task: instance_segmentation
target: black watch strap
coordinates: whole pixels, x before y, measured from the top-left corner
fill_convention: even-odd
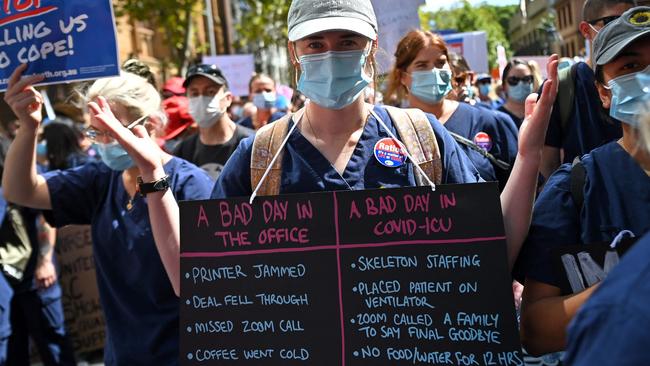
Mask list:
[[[161,191],[165,191],[170,188],[169,176],[167,175],[155,181],[147,183],[143,182],[141,175],[137,177],[138,189],[141,194],[145,197],[148,193],[152,193]]]

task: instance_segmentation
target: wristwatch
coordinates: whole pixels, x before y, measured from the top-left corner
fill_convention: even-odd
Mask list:
[[[152,193],[161,191],[165,191],[170,188],[169,175],[167,175],[155,181],[146,183],[143,181],[141,176],[137,176],[138,189],[141,194],[145,197],[148,193]]]

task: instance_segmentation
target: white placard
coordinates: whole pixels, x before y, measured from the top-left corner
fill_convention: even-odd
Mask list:
[[[221,69],[228,82],[230,89],[233,94],[241,97],[249,94],[249,90],[248,86],[250,79],[255,72],[254,56],[251,54],[243,54],[241,55],[230,55],[208,56],[204,56],[202,60],[203,64],[215,64]]]
[[[443,35],[443,38],[447,44],[449,51],[462,55],[468,63],[472,71],[479,73],[489,73],[488,64],[487,37],[485,31],[477,31],[475,32],[455,33],[453,34]]]

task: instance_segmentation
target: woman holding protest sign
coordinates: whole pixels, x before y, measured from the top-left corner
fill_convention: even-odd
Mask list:
[[[227,164],[215,186],[212,197],[217,198],[288,193],[412,186],[419,184],[450,183],[471,183],[481,181],[470,160],[434,116],[415,111],[406,112],[399,109],[364,104],[363,91],[375,75],[374,58],[377,46],[377,24],[371,2],[367,0],[355,2],[354,8],[347,1],[333,8],[317,0],[294,0],[289,11],[289,54],[300,78],[297,89],[311,100],[308,105],[296,113],[261,129],[254,138],[244,139]],[[528,101],[528,128],[524,128],[510,184],[501,196],[509,245],[509,261],[513,262],[527,229],[535,190],[539,160],[550,109],[555,95],[557,58],[553,56],[549,65],[551,80],[545,87],[538,108],[533,98]],[[388,161],[377,159],[376,151],[393,147],[398,151],[399,159]],[[403,120],[412,118],[422,132],[403,133]],[[421,155],[414,161],[413,139],[423,140]],[[406,164],[407,157],[412,164]]]
[[[41,122],[42,96],[31,85],[42,80],[41,76],[20,77],[26,66],[21,64],[12,74],[4,99],[21,121],[21,126],[7,155],[5,168],[13,174],[4,174],[3,183],[6,199],[26,206],[51,211],[47,214],[49,222],[58,227],[70,224],[91,224],[94,256],[101,299],[107,325],[107,338],[105,348],[106,365],[172,365],[178,363],[178,328],[180,279],[179,274],[179,216],[176,200],[208,198],[211,180],[202,170],[161,150],[149,136],[156,127],[147,118],[161,109],[159,93],[145,80],[127,72],[117,77],[97,80],[86,93],[92,126],[84,132],[96,145],[101,156],[102,162],[91,162],[74,169],[38,175],[34,164],[38,128]]]
[[[395,52],[396,59],[394,68],[390,72],[389,85],[387,94],[396,96],[398,100],[407,99],[409,106],[434,115],[454,136],[470,157],[485,180],[499,180],[501,190],[505,187],[512,165],[517,154],[517,129],[511,119],[506,116],[481,108],[476,107],[447,98],[453,89],[464,85],[466,79],[461,75],[456,74],[450,65],[451,59],[445,41],[438,35],[428,31],[413,30],[401,39]]]

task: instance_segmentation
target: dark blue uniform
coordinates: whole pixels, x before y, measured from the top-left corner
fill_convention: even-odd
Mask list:
[[[622,137],[620,122],[610,118],[604,110],[595,85],[595,78],[593,70],[585,63],[581,62],[575,65],[575,92],[572,104],[572,112],[568,121],[566,128],[562,127],[560,113],[559,100],[562,94],[559,94],[554,106],[546,136],[546,145],[563,149],[564,153],[563,163],[571,163],[576,156],[581,156],[588,153],[595,148]]]
[[[568,332],[568,344],[565,361],[567,365],[581,366],[594,365],[650,365],[650,339],[647,334],[650,327],[650,262],[650,234],[647,234],[628,252],[580,310],[570,325]]]
[[[46,173],[46,177],[51,199],[52,210],[45,215],[54,226],[59,227],[71,224],[91,224],[94,257],[99,291],[107,327],[107,338],[104,351],[105,363],[109,365],[178,365],[179,301],[174,292],[157,250],[150,223],[146,199],[138,194],[133,198],[131,210],[127,209],[130,198],[124,187],[121,172],[112,171],[101,162],[90,162],[82,166],[70,170]],[[170,177],[171,189],[177,201],[209,198],[212,181],[203,170],[179,158],[174,158],[163,166],[165,171]]]
[[[236,123],[243,126],[254,130],[255,129],[253,125],[252,117],[248,116],[237,121]],[[274,112],[269,118],[268,123],[274,122],[275,121],[281,118],[287,114],[283,112]]]
[[[578,211],[571,194],[570,164],[566,164],[550,177],[535,205],[531,227],[526,241],[520,254],[518,267],[525,271],[526,276],[540,282],[559,287],[552,266],[551,251],[558,246],[610,242],[621,230],[629,230],[639,237],[650,230],[650,178],[632,157],[616,142],[611,142],[584,156],[582,160],[586,171],[586,181],[584,187],[584,201],[582,209]]]
[[[36,287],[35,274],[40,248],[37,235],[37,221],[41,211],[24,208],[20,208],[20,213],[24,221],[32,249],[30,257],[20,282],[12,284],[13,294],[10,307],[3,316],[10,314],[11,327],[7,328],[0,326],[4,332],[8,332],[7,365],[26,366],[30,365],[29,353],[29,337],[33,340],[39,352],[40,358],[45,365],[76,365],[72,347],[65,330],[63,308],[61,300],[61,289],[58,281],[43,290]],[[2,197],[2,192],[0,188],[0,224],[5,218],[7,203]]]
[[[444,125],[447,129],[472,141],[481,146],[496,158],[513,166],[518,150],[518,130],[514,123],[507,115],[471,106],[465,103],[460,103],[459,106]],[[499,180],[500,189],[504,188],[511,170],[504,170],[494,165],[482,155],[468,152],[469,156],[483,178],[489,181]]]
[[[0,272],[0,365],[5,365],[7,360],[7,350],[9,338],[11,334],[10,312],[11,302],[13,291],[11,287],[3,275]],[[0,187],[0,226],[4,220],[4,218],[6,207],[6,201],[4,200]]]
[[[390,168],[382,165],[375,159],[373,149],[378,140],[391,137],[371,114],[357,145],[343,174],[339,174],[328,160],[296,129],[290,136],[284,152],[281,193],[296,193],[344,190],[357,190],[377,188],[392,188],[416,185],[414,167],[408,163],[396,168]],[[248,196],[252,193],[250,178],[250,166],[252,146],[255,137],[250,137],[242,141],[226,165],[214,187],[212,198]],[[443,168],[443,183],[468,183],[480,181],[480,176],[470,160],[434,116],[428,115],[439,145]],[[382,119],[396,136],[399,136],[385,109],[377,105],[374,110]]]

